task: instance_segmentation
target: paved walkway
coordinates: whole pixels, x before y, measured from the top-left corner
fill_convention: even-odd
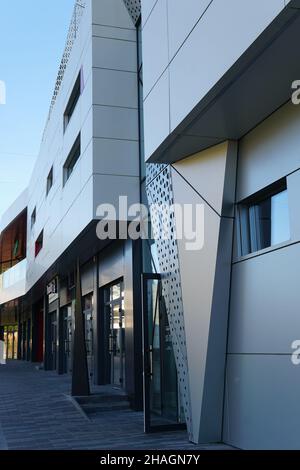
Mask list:
[[[55,373],[37,370],[33,364],[16,361],[11,361],[5,366],[0,366],[0,449],[7,449],[11,450],[24,449],[36,450],[41,449],[53,450],[57,449],[110,450],[141,449],[185,450],[210,449],[228,449],[226,445],[206,446],[198,447],[189,443],[185,432],[179,432],[145,435],[143,431],[143,414],[127,410],[102,412],[89,420],[74,404],[68,396],[70,389],[70,379],[66,376],[59,376]]]

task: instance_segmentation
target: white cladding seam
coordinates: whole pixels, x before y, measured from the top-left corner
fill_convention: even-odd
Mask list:
[[[172,208],[174,202],[171,171],[171,167],[168,165],[149,164],[147,167],[147,180],[151,182],[146,186],[146,190],[149,204],[153,204],[151,213],[153,233],[157,248],[159,265],[159,271],[162,276],[162,287],[170,328],[177,370],[182,404],[185,415],[189,437],[193,442],[193,433],[189,379],[183,307],[178,250],[175,225],[175,214]],[[169,226],[169,239],[162,236],[165,226]],[[171,208],[170,213],[158,210],[166,205]]]
[[[132,19],[134,24],[136,24],[138,21],[140,17],[141,13],[141,0],[123,0],[128,11]]]

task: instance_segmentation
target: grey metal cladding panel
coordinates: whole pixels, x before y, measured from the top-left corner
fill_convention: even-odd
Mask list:
[[[223,409],[226,349],[228,321],[231,269],[231,252],[233,232],[233,219],[225,218],[221,219],[218,247],[218,254],[217,258],[213,292],[213,297],[208,338],[204,386],[202,402],[199,442],[209,442],[211,438],[222,434]]]
[[[140,17],[141,13],[141,0],[123,0],[128,11],[132,19],[134,24],[136,24]]]
[[[123,242],[117,241],[103,252],[102,251],[101,256],[99,262],[99,287],[102,287],[124,276],[124,246]]]
[[[196,442],[197,437],[193,432],[189,378],[186,343],[181,284],[179,266],[177,242],[175,237],[174,210],[169,218],[167,214],[161,216],[157,210],[151,214],[153,232],[157,247],[160,271],[162,278],[163,294],[166,306],[170,327],[179,382],[181,398],[188,430],[190,440]],[[168,165],[160,172],[161,168],[152,167],[153,175],[159,170],[160,171],[154,179],[147,185],[146,190],[149,204],[166,204],[171,206],[174,202],[171,174],[171,169]],[[166,223],[172,230],[170,239],[163,239],[162,234]]]
[[[291,354],[291,343],[300,336],[300,316],[299,312],[300,304],[299,274],[300,258],[300,243],[285,248],[267,253],[263,255],[246,260],[233,266],[231,290],[230,323],[228,353],[248,353]]]
[[[83,266],[81,270],[82,295],[84,296],[88,294],[94,290],[94,266],[92,262]]]
[[[178,240],[179,260],[184,310],[184,320],[187,343],[188,367],[194,435],[197,435],[197,443],[218,442],[221,438],[224,374],[227,331],[229,284],[230,278],[233,220],[219,217],[178,173],[173,170],[173,176],[174,200],[176,204],[204,204],[204,248],[191,251],[186,249],[185,240]]]
[[[299,401],[300,379],[300,366],[292,365],[291,356],[285,355],[235,355],[228,357],[227,369],[224,429],[223,438],[225,442],[242,449],[300,449],[300,435],[299,431],[300,413]]]
[[[300,136],[299,132],[300,120],[300,106],[295,106],[290,102],[282,107],[242,139],[239,144],[239,156],[237,190],[237,200],[243,199],[288,174],[300,168],[300,155],[299,151],[300,143]]]

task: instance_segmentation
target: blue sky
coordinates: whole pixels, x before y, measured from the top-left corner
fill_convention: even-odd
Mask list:
[[[64,48],[69,25],[75,0],[0,0],[0,79],[6,83],[6,105],[0,105],[0,216],[27,185],[34,163],[37,157],[60,62]]]

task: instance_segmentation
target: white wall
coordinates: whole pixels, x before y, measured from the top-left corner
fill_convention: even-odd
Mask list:
[[[280,12],[285,6],[284,0],[253,0],[249,3],[238,0],[188,0],[159,0],[155,1],[142,0],[143,34],[144,107],[145,113],[145,156],[147,160],[168,135],[174,130],[195,106],[208,92]]]

